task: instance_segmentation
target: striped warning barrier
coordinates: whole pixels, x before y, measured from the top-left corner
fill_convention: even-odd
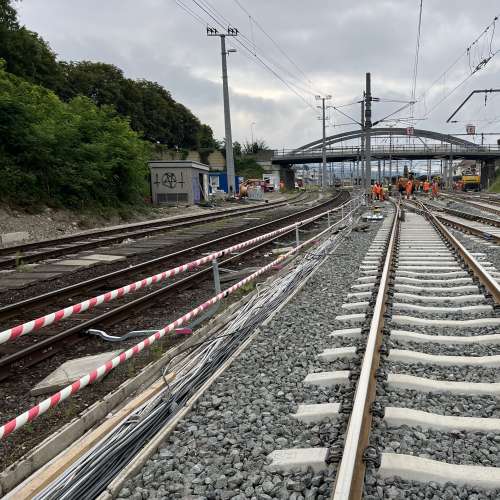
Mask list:
[[[274,267],[304,247],[316,242],[324,235],[350,216],[348,212],[341,220],[321,232],[312,238],[304,242],[247,277],[218,294],[140,342],[74,382],[36,405],[29,410],[9,421],[0,427],[0,439],[4,438],[27,423],[34,420],[47,411],[108,373],[115,368],[176,329],[188,322],[193,318],[256,278]],[[353,210],[357,208],[357,203],[352,203]]]
[[[341,208],[337,207],[312,217],[237,244],[195,260],[132,283],[59,310],[0,332],[0,344],[17,339],[19,337],[63,320],[73,315],[87,311],[106,303],[185,272],[193,270],[216,259],[259,242],[273,237],[309,223]],[[351,200],[342,206],[349,204]]]

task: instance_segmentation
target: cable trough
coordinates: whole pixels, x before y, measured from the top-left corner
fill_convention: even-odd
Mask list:
[[[271,316],[306,277],[332,252],[340,245],[352,229],[354,217],[350,214],[323,233],[335,230],[339,233],[330,236],[317,246],[304,254],[290,272],[259,288],[257,292],[224,331],[201,343],[188,348],[180,361],[172,359],[165,369],[165,375],[171,371],[175,372],[175,378],[162,392],[132,415],[95,448],[85,455],[69,469],[55,482],[34,498],[38,499],[93,498],[103,491],[111,480],[157,432],[171,421],[179,411],[217,369],[236,352],[239,347],[246,342],[258,326]],[[311,244],[311,240],[301,245]]]

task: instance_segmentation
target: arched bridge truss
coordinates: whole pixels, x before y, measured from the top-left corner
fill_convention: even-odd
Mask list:
[[[370,132],[371,142],[371,160],[390,159],[459,159],[490,160],[500,159],[500,145],[479,145],[467,140],[451,135],[422,129],[414,129],[412,135],[408,137],[406,128],[371,128]],[[354,130],[326,137],[326,162],[356,161],[364,158],[363,144],[362,140],[366,132],[362,130]],[[292,150],[276,150],[271,161],[275,164],[287,165],[322,162],[322,138]],[[409,137],[414,139],[412,144],[402,144],[400,139]],[[388,138],[382,143],[375,144],[374,139],[383,137]],[[344,144],[348,142],[357,140],[358,144]]]

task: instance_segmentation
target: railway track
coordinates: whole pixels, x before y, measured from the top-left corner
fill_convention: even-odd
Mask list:
[[[426,200],[422,201],[443,224],[453,227],[462,232],[476,236],[483,240],[496,244],[500,244],[500,220],[480,214],[476,214],[468,212],[462,209],[452,208],[442,205],[437,205]],[[421,202],[412,202],[413,205],[417,205]]]
[[[18,267],[20,263],[25,264],[34,263],[61,256],[73,255],[86,250],[98,248],[120,243],[129,239],[143,238],[188,227],[219,221],[237,215],[247,215],[272,210],[303,199],[305,195],[299,194],[295,199],[273,202],[252,207],[240,207],[215,211],[215,213],[159,219],[81,233],[69,235],[53,239],[21,244],[0,249],[0,269],[12,269]]]
[[[107,305],[103,313],[98,308],[70,318],[65,321],[69,326],[59,323],[44,330],[42,339],[37,332],[22,337],[16,341],[15,345],[5,344],[0,346],[0,380],[6,379],[63,351],[68,351],[65,357],[72,354],[67,348],[83,342],[89,342],[88,330],[105,330],[119,337],[124,335],[121,323],[136,316],[160,301],[165,301],[166,297],[172,297],[169,301],[169,310],[181,310],[194,301],[198,303],[211,292],[211,284],[202,288],[201,283],[212,278],[212,265],[205,265],[201,269],[193,271],[182,277],[176,277],[166,283],[159,282]],[[90,292],[112,289],[124,285],[125,280],[142,280],[146,273],[160,272],[186,260],[186,256],[205,250],[213,251],[267,232],[324,211],[328,207],[341,203],[348,198],[348,193],[339,193],[333,198],[301,211],[222,237],[136,265],[20,301],[0,308],[0,320],[23,324],[47,309],[56,310],[66,307],[68,299],[73,303],[78,303],[88,298]],[[219,262],[220,267],[251,264],[256,255],[264,262],[264,257],[258,254],[279,240],[295,237],[295,230],[291,230],[230,256]],[[200,287],[200,292],[186,304],[181,292],[193,287]],[[92,343],[92,355],[98,346]],[[303,227],[313,226],[318,223],[314,221]],[[137,323],[137,329],[141,329],[141,325]]]
[[[336,295],[330,292],[332,273],[326,269],[295,303],[295,310],[283,314],[244,355],[233,359],[234,369],[229,369],[192,411],[193,415],[171,434],[151,461],[137,474],[138,468],[106,491],[122,496],[155,488],[155,477],[168,471],[168,479],[164,482],[165,494],[229,494],[308,497],[321,496],[335,500],[394,498],[461,498],[494,499],[500,497],[500,387],[498,371],[500,367],[500,287],[490,274],[491,266],[481,255],[469,252],[434,214],[422,205],[409,207],[402,217],[399,206],[388,215],[366,252],[340,313],[334,319],[335,328],[330,331],[319,311]],[[306,326],[300,319],[307,310],[320,317],[309,317]],[[322,364],[323,372],[311,361],[315,358]],[[234,393],[234,382],[238,379],[238,394]],[[343,274],[339,268],[332,278]]]
[[[83,395],[79,395],[73,400],[73,404],[75,404],[75,399],[77,405],[85,407],[89,406],[89,401],[92,401],[92,398],[96,398],[99,399],[99,395],[101,384],[97,384],[92,391],[85,391],[81,394]],[[317,228],[308,229],[306,234],[300,236],[302,242],[302,238],[307,239],[312,238],[311,242],[315,239],[315,235],[320,231],[324,232],[328,224],[321,224],[322,227],[318,226]],[[47,421],[44,416],[41,420],[37,421],[35,424],[37,431],[41,434],[48,435],[45,431],[47,425]],[[58,414],[60,415],[58,408],[53,410],[52,415],[48,416],[50,422],[54,419],[54,415],[57,419]],[[12,389],[20,393],[19,384],[19,380],[15,380],[15,384],[12,384]],[[17,434],[19,435],[22,442],[26,443],[26,438],[30,436],[28,431],[28,434],[24,433]],[[4,452],[6,453],[11,449],[9,443],[4,442],[1,444],[6,446],[2,446]],[[284,234],[292,237],[295,244],[295,239],[296,233],[294,230],[292,234],[286,233]],[[209,296],[213,296],[213,289],[211,289],[213,285],[211,283],[208,292]],[[167,320],[164,316],[159,322],[159,324],[166,324]],[[107,391],[109,387],[108,381],[111,375],[106,378],[106,382],[101,385],[108,385]],[[174,317],[175,317],[182,313],[176,308]],[[10,407],[9,411],[10,415],[6,416],[8,418],[14,413]],[[12,396],[15,397],[13,392],[6,400],[12,400]],[[160,303],[160,309],[165,309],[165,305]],[[200,301],[199,298],[195,298],[197,305]],[[332,223],[334,222],[330,216],[328,221]],[[112,376],[116,373],[120,373],[120,370],[117,370],[117,372],[113,372]],[[39,424],[40,425],[44,426],[43,430],[39,428]],[[172,320],[171,314],[168,318],[168,321]],[[125,370],[125,381],[127,378],[127,373]],[[254,247],[248,250],[256,251]],[[97,392],[97,396],[92,394],[93,392]],[[14,438],[14,442],[16,442],[17,435]],[[168,347],[172,347],[172,343],[170,343]],[[58,358],[58,364],[62,361]],[[123,377],[122,378],[117,382],[123,381]],[[89,394],[92,396],[90,399],[88,398]],[[337,200],[338,203],[341,200]],[[267,240],[265,243],[269,243]],[[262,263],[258,264],[262,266]],[[145,351],[146,354],[149,351]],[[146,359],[146,363],[149,361]],[[145,363],[142,363],[143,367]],[[165,317],[165,313],[163,310],[164,315]],[[156,360],[157,358],[152,357]],[[42,436],[36,436],[39,437],[44,437]],[[307,256],[305,258],[307,261]],[[28,438],[28,443],[30,440]],[[314,260],[311,262],[314,263]],[[26,403],[23,404],[26,406]],[[61,410],[64,412],[64,409]],[[323,209],[324,212],[324,206]],[[172,340],[172,338],[169,339]],[[117,386],[117,384],[114,385]],[[5,418],[5,416],[2,417]],[[57,424],[60,425],[60,423]],[[343,226],[338,226],[341,227]],[[232,256],[235,257],[237,256]],[[189,306],[188,309],[189,311]],[[17,339],[20,340],[22,339]],[[129,376],[130,378],[130,373]],[[34,377],[37,378],[39,377]],[[45,421],[45,426],[44,424]],[[1,477],[0,480],[1,482]]]
[[[496,215],[500,215],[500,200],[496,200],[493,198],[488,198],[484,201],[482,201],[482,198],[473,197],[466,195],[459,195],[455,194],[441,193],[447,199],[449,199],[463,203],[480,210],[492,213]]]
[[[337,234],[332,234],[331,229],[322,231],[323,237],[319,239],[312,233],[306,237],[311,239],[305,248],[310,248],[302,256],[273,280],[268,280],[265,286],[261,287],[245,305],[231,314],[232,321],[220,332],[216,328],[211,334],[210,341],[192,345],[196,348],[186,360],[166,367],[165,374],[172,369],[176,372],[175,380],[166,393],[158,394],[157,403],[146,405],[153,412],[145,418],[151,421],[156,418],[157,410],[162,417],[160,428],[169,420],[168,414],[175,411],[176,406],[171,406],[170,397],[179,403],[185,402],[190,408],[192,399],[197,397],[197,393],[192,390],[198,388],[203,389],[213,377],[214,370],[216,375],[224,369],[227,363],[234,359],[255,335],[254,328],[265,319],[271,317],[276,308],[280,309],[293,295],[297,285],[301,284],[306,277],[311,276],[318,267],[317,262],[329,259],[336,254],[336,249],[349,235],[353,227],[351,215],[341,224],[335,224]],[[92,460],[94,471],[90,476],[85,472],[92,485],[87,483],[80,485],[87,491],[102,491],[103,479],[98,471],[110,470],[107,465],[100,466],[100,459],[106,459],[107,453],[100,454],[99,461]],[[119,460],[128,460],[136,445],[123,442],[126,446],[119,454]],[[126,430],[127,440],[140,432],[145,431],[144,437],[151,436],[152,430],[141,425],[142,429]],[[355,241],[364,241],[365,237],[362,231],[352,233]],[[248,380],[252,386],[268,383],[264,380]],[[181,367],[186,365],[195,367],[194,372],[186,371]],[[271,346],[266,340],[263,350],[268,350]],[[71,480],[71,484],[80,489],[77,481]],[[211,410],[204,412],[212,419]],[[138,423],[145,419],[131,419]],[[212,350],[209,357],[206,349]],[[199,361],[204,362],[203,366],[199,366]],[[114,449],[111,453],[115,454],[118,449]],[[71,476],[74,474],[65,467]],[[317,246],[310,246],[313,241]],[[272,370],[279,365],[274,364]],[[329,230],[330,236],[326,237]]]
[[[407,213],[404,221],[394,225],[385,255],[376,245],[372,249],[373,262],[367,257],[366,265],[372,263],[374,269],[383,262],[383,268],[378,284],[366,292],[377,299],[372,310],[368,302],[361,305],[371,319],[366,339],[342,343],[364,351],[356,384],[356,393],[332,498],[338,500],[352,498],[413,498],[432,491],[435,498],[497,498],[500,491],[500,464],[496,447],[500,429],[500,407],[497,402],[500,335],[500,319],[495,311],[500,299],[500,287],[487,271],[487,263],[481,262],[468,252],[435,217],[421,209],[418,213]],[[360,297],[354,292],[345,306],[353,306]]]

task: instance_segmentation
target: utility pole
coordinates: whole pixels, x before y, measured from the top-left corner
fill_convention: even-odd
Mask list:
[[[389,189],[392,190],[392,134],[390,134],[389,137],[389,151],[390,149],[389,156]]]
[[[363,99],[361,102],[361,128],[362,132],[361,139],[361,159],[360,157],[361,163],[361,186],[367,189],[366,179],[365,175],[366,163],[365,147],[364,126],[364,102],[365,94],[363,91]]]
[[[367,189],[370,189],[371,183],[371,137],[370,130],[372,126],[372,122],[371,117],[372,117],[371,106],[372,99],[371,92],[371,73],[366,73],[365,107],[364,121],[365,139],[365,163],[366,185]]]
[[[316,95],[316,100],[322,100],[322,138],[323,136],[322,145],[322,181],[321,185],[323,189],[326,188],[327,183],[326,170],[326,108],[325,101],[330,100],[332,96],[328,95],[324,96]],[[317,106],[318,108],[321,106]]]
[[[235,193],[235,172],[232,137],[230,111],[229,95],[227,69],[227,57],[228,53],[237,51],[233,49],[226,50],[225,40],[226,36],[238,36],[238,31],[236,28],[228,27],[227,33],[219,33],[216,28],[207,27],[207,36],[219,36],[221,43],[222,67],[223,91],[225,134],[226,163],[228,190],[228,194],[232,197]]]

